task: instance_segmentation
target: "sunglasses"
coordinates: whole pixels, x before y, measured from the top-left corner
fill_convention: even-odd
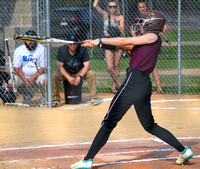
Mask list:
[[[110,10],[112,8],[116,9],[117,7],[117,5],[113,6],[108,6]]]

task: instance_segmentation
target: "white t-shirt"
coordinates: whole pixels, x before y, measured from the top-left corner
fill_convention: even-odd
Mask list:
[[[27,77],[31,77],[37,70],[34,62],[35,59],[39,70],[42,67],[46,67],[47,63],[47,52],[46,47],[45,47],[39,43],[38,43],[36,48],[32,51],[28,50],[26,46],[24,44],[16,48],[14,52],[13,61],[13,67],[18,68],[22,68],[22,70],[25,76]]]

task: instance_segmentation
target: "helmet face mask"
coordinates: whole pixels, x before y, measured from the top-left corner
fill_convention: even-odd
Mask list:
[[[166,20],[164,16],[161,12],[152,10],[150,11],[148,11],[144,13],[141,17],[142,18],[137,18],[138,22],[136,23],[134,28],[134,32],[139,32],[140,30],[140,33],[142,28],[145,32],[162,32],[163,30],[163,26],[164,28],[165,22]]]
[[[136,18],[135,21],[136,21],[133,26],[134,26],[134,30],[133,28],[134,32],[134,34],[138,36],[139,35],[141,35],[141,29],[142,29],[144,25],[144,22],[143,18]]]

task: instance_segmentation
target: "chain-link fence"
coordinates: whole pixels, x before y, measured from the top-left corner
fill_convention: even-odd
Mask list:
[[[39,10],[36,1],[29,0],[25,1],[14,0],[12,1],[1,1],[0,4],[1,9],[0,34],[1,38],[0,45],[0,49],[2,50],[1,57],[2,64],[1,65],[1,94],[0,96],[3,102],[7,104],[19,106],[21,105],[26,106],[41,106],[45,102],[46,90],[46,80],[47,80],[45,71],[47,66],[47,54],[46,47],[38,43],[27,41],[28,42],[18,41],[12,41],[14,34],[18,34],[37,35],[38,15]]]
[[[104,13],[104,14],[97,9],[95,9],[94,0],[88,0],[84,1],[78,0],[53,0],[49,1],[45,0],[2,0],[0,3],[0,26],[1,72],[10,72],[9,63],[5,39],[9,39],[10,54],[13,61],[14,50],[24,43],[10,40],[15,33],[24,33],[30,29],[36,31],[37,35],[46,36],[48,23],[50,23],[51,37],[55,38],[64,39],[71,33],[76,33],[80,40],[87,39],[92,39],[105,36],[106,24],[112,24],[104,16],[112,10],[116,10],[116,18],[124,17],[124,32],[120,35],[127,37],[131,36],[130,30],[134,17],[140,15],[138,9],[138,1],[124,0],[116,0],[117,7],[108,1],[99,0],[98,5]],[[187,1],[183,0],[164,1],[146,0],[147,9],[159,10],[165,15],[166,19],[167,31],[163,34],[171,44],[171,46],[163,40],[163,44],[158,59],[156,67],[159,73],[162,89],[166,93],[192,93],[190,94],[200,93],[200,17],[200,2],[196,0]],[[100,49],[92,49],[87,51],[89,51],[90,57],[91,69],[95,72],[98,92],[112,92],[113,82],[107,57],[104,50]],[[119,64],[119,79],[122,83],[126,75],[125,69],[129,66],[130,52],[122,52],[116,64]],[[51,68],[53,74],[57,67],[56,61],[56,57],[58,50],[63,44],[51,44]],[[34,90],[34,98],[30,100],[37,100],[39,105],[42,97],[40,87],[32,90]],[[9,74],[2,73],[1,86],[9,79]],[[17,97],[16,103],[20,103],[24,101],[20,93],[14,93]],[[83,92],[88,92],[87,82],[83,82]],[[151,75],[153,84],[153,91],[157,90],[156,82]],[[33,58],[30,65],[34,69],[33,72],[37,73]],[[50,22],[48,22],[47,13],[48,9],[50,12]],[[113,66],[116,59],[110,61],[111,68]],[[50,9],[45,5],[50,1]],[[47,67],[44,63],[44,73]],[[41,57],[45,57],[45,51]],[[116,22],[114,21],[111,16],[111,22]],[[25,51],[21,50],[22,54]],[[3,96],[1,90],[1,97]],[[47,97],[45,93],[42,94]]]

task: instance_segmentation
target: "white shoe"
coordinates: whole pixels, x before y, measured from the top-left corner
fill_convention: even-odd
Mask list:
[[[101,101],[100,100],[96,98],[92,98],[90,102],[93,106],[95,106],[101,103]]]
[[[192,151],[187,147],[185,147],[184,151],[180,153],[180,154],[176,162],[177,164],[182,165],[183,164],[190,159],[193,155]]]
[[[58,107],[60,103],[60,101],[56,100],[54,100],[52,106],[54,107]]]
[[[93,160],[91,159],[90,159],[86,161],[84,160],[82,160],[76,163],[71,165],[71,167],[70,165],[71,169],[92,169],[92,164]]]

